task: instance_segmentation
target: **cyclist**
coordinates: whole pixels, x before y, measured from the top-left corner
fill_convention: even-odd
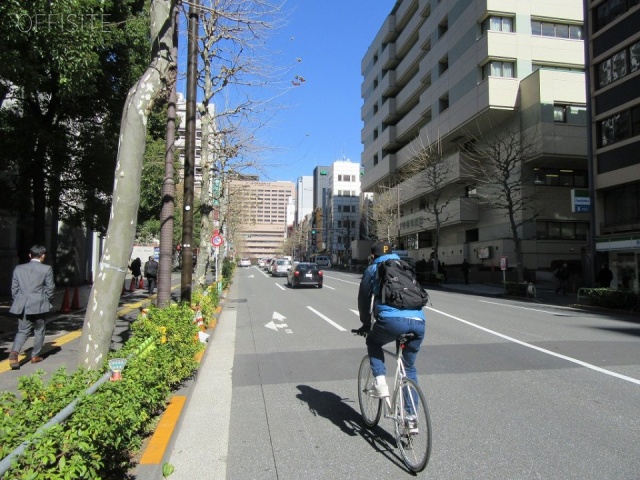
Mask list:
[[[363,324],[358,333],[367,333],[366,343],[372,371],[375,378],[375,397],[389,397],[389,390],[386,382],[383,345],[396,340],[399,335],[411,332],[416,333],[416,338],[405,345],[402,354],[407,377],[417,382],[417,372],[415,366],[415,361],[425,335],[426,319],[423,310],[402,310],[386,305],[380,304],[380,281],[377,275],[378,264],[388,259],[399,259],[398,255],[392,253],[392,245],[388,242],[377,242],[372,246],[373,263],[365,270],[360,284],[358,296],[358,305],[360,320]],[[372,316],[376,319],[372,327]]]

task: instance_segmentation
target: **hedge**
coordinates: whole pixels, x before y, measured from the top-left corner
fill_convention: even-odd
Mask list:
[[[632,291],[619,290],[615,290],[607,288],[584,288],[580,291],[591,300],[592,305],[608,308],[630,310],[640,310],[640,294]]]
[[[110,358],[129,358],[120,381],[106,382],[92,395],[83,395],[84,391],[109,370],[107,361],[100,372],[81,369],[69,374],[62,368],[53,373],[49,381],[45,384],[42,371],[19,379],[18,392],[0,392],[0,458],[4,458],[25,441],[31,442],[22,455],[17,457],[10,469],[3,475],[2,479],[123,479],[133,465],[133,459],[145,437],[151,433],[156,418],[164,411],[172,391],[193,375],[198,365],[195,355],[205,347],[198,339],[199,326],[194,322],[194,307],[203,313],[204,329],[208,326],[218,302],[217,285],[193,294],[194,304],[175,304],[163,309],[153,307],[143,310],[131,327],[131,336],[118,352],[110,352]],[[73,414],[64,423],[54,426],[36,437],[34,433],[77,397],[81,397]],[[142,347],[143,351],[132,357]]]

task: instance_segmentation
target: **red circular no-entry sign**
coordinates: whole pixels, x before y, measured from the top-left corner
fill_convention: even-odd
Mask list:
[[[222,236],[218,234],[214,234],[211,238],[211,244],[215,247],[220,247],[224,242],[224,240]]]

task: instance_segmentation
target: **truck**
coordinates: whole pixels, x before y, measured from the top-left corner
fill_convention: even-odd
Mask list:
[[[369,256],[371,253],[371,248],[375,242],[371,240],[352,240],[351,243],[351,259],[359,262],[363,262],[367,261]]]

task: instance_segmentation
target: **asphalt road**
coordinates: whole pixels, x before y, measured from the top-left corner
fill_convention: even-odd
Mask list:
[[[432,290],[427,313],[427,336],[418,359],[419,381],[428,398],[434,434],[431,462],[418,477],[433,479],[638,479],[640,475],[640,420],[640,325],[616,317],[559,307]],[[198,465],[180,463],[187,444],[180,439],[169,461],[177,468],[171,478],[252,479],[360,479],[409,477],[395,447],[388,420],[372,431],[363,428],[357,402],[356,381],[358,365],[365,352],[364,340],[348,332],[359,325],[356,300],[359,277],[355,274],[327,271],[324,288],[290,289],[285,278],[272,279],[256,267],[239,269],[224,308],[217,334],[210,342],[209,355],[220,355],[213,367],[205,361],[201,369],[218,369],[218,377],[206,381],[211,391],[206,414],[218,420],[217,426],[196,435],[205,452]],[[228,374],[222,358],[228,356]]]

